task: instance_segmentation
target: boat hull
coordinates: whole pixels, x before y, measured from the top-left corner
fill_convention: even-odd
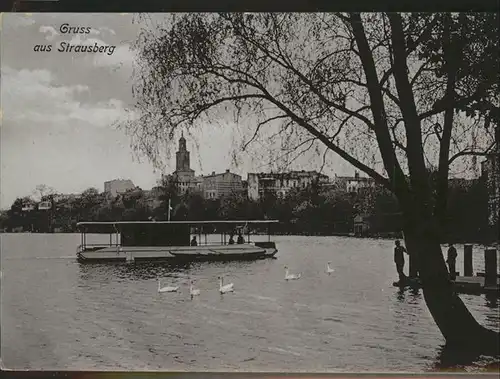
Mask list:
[[[110,247],[95,247],[84,249],[79,249],[77,253],[77,258],[79,262],[122,262],[145,261],[180,261],[184,262],[205,261],[221,261],[254,260],[269,258],[273,258],[277,252],[275,245],[271,241],[266,243],[261,243],[237,245],[214,245],[177,247],[169,246],[146,246],[140,247],[134,246],[128,247],[124,246]]]

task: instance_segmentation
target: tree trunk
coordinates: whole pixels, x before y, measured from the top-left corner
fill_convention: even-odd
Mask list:
[[[451,18],[450,14],[443,15],[444,33],[444,41],[443,43],[444,55],[446,59],[445,66],[447,73],[447,77],[446,90],[444,98],[447,105],[444,115],[444,120],[443,131],[440,139],[439,162],[437,180],[437,184],[436,201],[434,213],[437,216],[441,233],[445,230],[447,208],[448,192],[449,157],[450,145],[454,120],[455,89],[457,70],[457,53],[453,51],[455,44],[452,40],[450,28]]]
[[[407,62],[408,52],[404,36],[404,27],[401,15],[395,13],[387,14],[391,28],[391,39],[394,59],[391,65],[397,90],[406,133],[406,154],[409,171],[409,186],[395,155],[389,132],[383,97],[376,70],[374,57],[366,36],[360,14],[354,12],[350,17],[350,23],[358,48],[369,92],[373,117],[378,144],[385,168],[394,187],[391,189],[398,199],[404,215],[405,242],[410,256],[411,275],[419,272],[426,303],[433,318],[448,344],[470,349],[473,345],[498,354],[498,334],[479,325],[455,292],[449,277],[440,246],[438,223],[432,211],[433,205],[432,191],[429,182],[429,176],[424,157],[422,135],[422,128],[411,83],[408,74],[409,70]]]
[[[409,253],[416,256],[419,264],[418,269],[420,276],[425,301],[432,316],[446,341],[447,345],[468,349],[477,349],[492,354],[499,354],[499,334],[480,325],[469,311],[454,289],[453,283],[449,280],[445,262],[441,249],[439,239],[432,222],[424,221],[418,221],[411,227],[407,226],[405,232],[405,241]]]

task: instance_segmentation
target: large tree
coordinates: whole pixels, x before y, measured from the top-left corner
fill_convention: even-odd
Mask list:
[[[271,141],[277,132],[288,144],[284,147],[322,146],[365,173],[396,196],[402,213],[405,242],[421,278],[425,301],[447,343],[460,346],[487,345],[498,350],[498,334],[479,325],[455,292],[448,276],[440,245],[448,195],[448,178],[451,170],[471,156],[486,155],[494,144],[492,126],[498,127],[498,14],[274,14],[180,14],[168,16],[160,26],[151,18],[137,39],[138,65],[135,72],[136,117],[126,124],[127,131],[134,137],[133,144],[155,162],[161,147],[158,141],[165,141],[180,128],[188,129],[207,124],[202,121],[232,117],[236,122],[246,116],[247,123],[254,122],[251,140],[262,135]],[[428,173],[438,170],[438,179],[435,186]]]

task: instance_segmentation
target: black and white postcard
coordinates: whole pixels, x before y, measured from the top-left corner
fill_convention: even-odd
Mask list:
[[[488,372],[499,367],[499,144],[499,64],[498,13],[11,13],[2,15],[1,56],[0,236],[1,246],[1,367],[16,370],[184,371],[193,372],[440,372],[447,371]]]

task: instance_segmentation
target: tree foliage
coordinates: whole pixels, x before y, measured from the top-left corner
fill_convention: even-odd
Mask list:
[[[94,188],[87,189],[78,197],[54,198],[52,216],[53,226],[65,232],[74,232],[77,221],[161,220],[167,220],[164,201],[169,199],[164,193],[169,193],[174,209],[182,207],[187,220],[231,220],[276,219],[281,222],[272,229],[279,234],[333,235],[338,234],[343,235],[353,232],[353,220],[356,214],[368,215],[371,224],[367,236],[381,236],[398,235],[401,231],[399,206],[396,197],[380,186],[364,188],[355,193],[350,193],[340,188],[323,188],[312,186],[304,188],[293,188],[283,197],[268,196],[260,201],[249,200],[244,194],[236,194],[218,199],[205,199],[199,194],[193,192],[178,197],[173,189],[160,186],[156,188],[158,201],[148,202],[144,191],[136,189],[130,190],[115,198],[110,198]],[[493,231],[488,225],[485,177],[478,180],[461,182],[451,186],[448,207],[448,226],[442,241],[471,242],[487,242],[493,238]],[[11,230],[17,228],[36,231],[36,226],[40,226],[40,231],[47,231],[47,212],[22,212],[23,205],[34,202],[29,198],[18,198],[13,203],[10,209],[0,215],[0,229]],[[172,219],[182,218],[180,213],[172,212]]]
[[[493,145],[491,122],[498,124],[498,68],[497,14],[468,14],[453,16],[448,14],[370,15],[296,14],[191,14],[168,16],[161,28],[144,28],[136,43],[140,60],[135,73],[134,93],[139,117],[124,126],[134,138],[133,144],[155,162],[158,157],[158,141],[172,139],[175,130],[208,119],[228,117],[224,111],[231,110],[236,122],[245,115],[255,120],[254,139],[265,129],[264,135],[279,134],[290,149],[314,145],[317,141],[372,177],[401,199],[433,192],[420,201],[435,204],[436,212],[445,210],[449,165],[468,155],[484,155]],[[428,189],[427,171],[438,168],[442,179],[436,187]],[[242,141],[244,147],[250,141]]]

